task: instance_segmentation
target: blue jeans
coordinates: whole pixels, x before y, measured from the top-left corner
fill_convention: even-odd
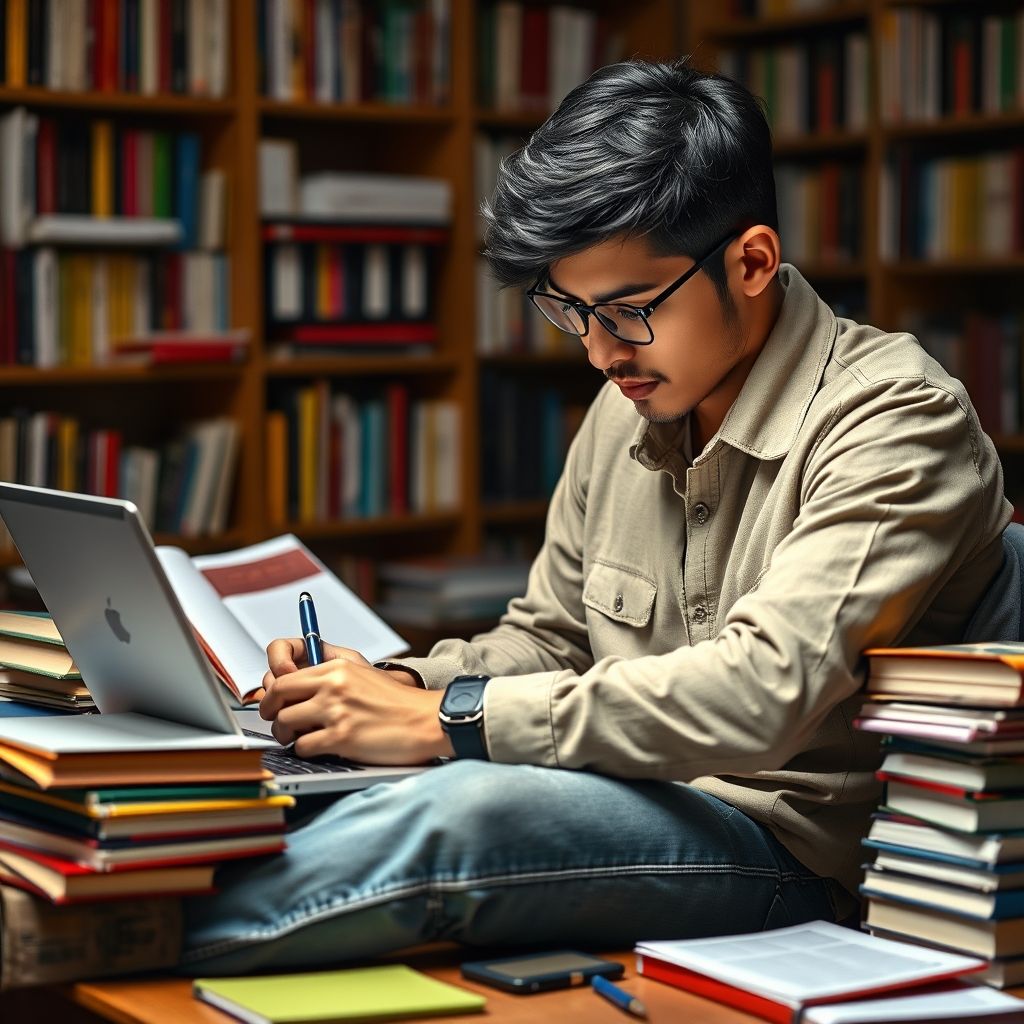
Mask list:
[[[189,974],[242,973],[261,968],[308,967],[367,957],[432,940],[455,940],[472,946],[582,946],[595,949],[626,949],[639,939],[676,938],[757,930],[834,916],[829,884],[806,869],[763,827],[724,802],[685,785],[620,780],[582,772],[466,761],[454,762],[395,784],[381,784],[338,800],[289,834],[286,854],[222,865],[217,872],[218,895],[187,899],[182,970]]]

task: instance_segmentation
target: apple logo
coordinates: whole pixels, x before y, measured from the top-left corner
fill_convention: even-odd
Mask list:
[[[111,607],[111,600],[108,596],[107,603],[107,607],[105,611],[105,617],[110,628],[119,641],[126,643],[130,643],[130,634],[125,628],[121,621],[120,612]]]

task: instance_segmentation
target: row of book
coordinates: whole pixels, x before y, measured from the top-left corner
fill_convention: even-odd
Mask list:
[[[840,131],[861,132],[867,127],[870,105],[870,67],[868,37],[863,31],[851,31],[842,36],[824,35],[810,43],[725,50],[719,55],[719,71],[743,83],[755,94],[765,100],[770,125],[776,139]]]
[[[106,226],[115,231],[120,218],[138,218],[177,222],[176,231],[124,239],[113,235],[111,240],[156,244],[176,242],[185,248],[220,248],[225,240],[226,181],[222,170],[201,171],[202,156],[199,136],[190,132],[175,133],[118,127],[105,118],[86,121],[41,116],[18,106],[0,118],[0,167],[3,171],[0,193],[0,239],[10,247],[49,240],[45,230],[39,230],[40,221],[60,223],[60,214],[95,218],[92,226],[102,241]]]
[[[448,99],[450,78],[450,8],[447,0],[258,0],[258,49],[261,91],[276,100],[356,103],[370,101],[418,104],[442,104]]]
[[[540,114],[552,110],[571,89],[582,82],[597,68],[620,58],[622,42],[611,35],[607,18],[592,10],[562,4],[546,5],[508,0],[489,1],[477,6],[479,99],[481,106],[506,111],[532,111]]]
[[[279,326],[301,324],[348,324],[387,321],[403,324],[428,324],[432,319],[436,250],[448,238],[444,229],[287,226],[280,231],[274,226],[265,228],[266,319],[272,333]],[[280,234],[295,241],[275,241]],[[402,331],[398,331],[393,341],[401,343]],[[416,340],[426,340],[420,331]],[[343,343],[343,332],[335,343]]]
[[[481,484],[483,500],[495,502],[549,498],[560,475],[568,447],[584,416],[586,407],[568,397],[554,386],[539,386],[535,380],[485,367],[481,376]]]
[[[904,321],[906,329],[915,335],[927,351],[952,375],[964,383],[984,430],[990,434],[1017,434],[1023,428],[1021,392],[1024,387],[1021,370],[1022,321],[1020,313],[1005,313],[998,316],[973,311],[957,316],[925,316],[911,313]]]
[[[1024,11],[1006,10],[985,13],[959,8],[950,11],[889,8],[881,14],[880,109],[882,120],[889,123],[925,121],[951,116],[994,115],[1024,107]]]
[[[585,352],[579,339],[554,327],[536,308],[520,288],[500,288],[484,258],[480,257],[477,264],[476,319],[476,352],[482,356],[518,353],[534,353],[558,356],[578,355],[582,364]]]
[[[880,778],[885,784],[884,798],[864,844],[875,859],[867,868],[862,890],[866,898],[866,925],[873,933],[966,953],[989,962],[980,979],[1000,988],[1024,983],[1024,735],[1024,643],[994,643],[869,651],[868,698],[855,722],[859,728],[885,737]]]
[[[335,389],[325,378],[291,389],[278,396],[267,420],[266,454],[267,504],[269,521],[276,527],[290,522],[309,523],[453,511],[461,501],[460,422],[458,406],[449,400],[412,398],[406,385],[393,384],[355,396]]]
[[[227,90],[229,67],[229,0],[60,0],[0,0],[0,83],[11,87],[34,86],[78,92],[122,92],[142,94],[175,93],[221,98]]]
[[[128,443],[121,429],[89,427],[76,418],[52,412],[19,411],[0,419],[0,479],[28,485],[124,498],[133,502],[151,530],[190,536],[222,533],[228,523],[238,462],[239,430],[236,420],[223,416],[194,422],[160,446]]]
[[[0,365],[20,364],[39,367],[99,365],[134,357],[140,348],[154,351],[147,343],[185,332],[217,342],[228,339],[231,294],[229,257],[221,253],[203,251],[120,254],[75,250],[59,251],[49,245],[19,250],[0,249]],[[224,348],[223,359],[244,357],[246,349],[233,341]],[[188,350],[167,354],[165,361],[189,359]],[[190,356],[196,358],[200,351],[193,345]],[[155,350],[164,355],[164,347]]]
[[[861,166],[851,162],[823,161],[814,165],[783,163],[777,165],[775,174],[780,233],[784,247],[786,259],[794,263],[833,264],[855,261],[863,251],[863,176]]]
[[[1024,251],[1024,146],[1009,150],[962,156],[922,157],[904,148],[892,154],[883,165],[879,203],[879,249],[882,260],[938,260],[962,257],[1003,257]]]
[[[767,18],[824,11],[842,5],[847,0],[727,0],[721,5],[722,13],[726,19],[749,18]]]

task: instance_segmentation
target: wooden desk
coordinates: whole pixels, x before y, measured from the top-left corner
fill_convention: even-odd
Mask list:
[[[450,947],[413,952],[391,958],[439,978],[487,996],[486,1013],[429,1018],[432,1024],[469,1024],[474,1020],[496,1021],[505,1024],[535,1024],[539,1021],[582,1022],[589,1024],[624,1024],[638,1020],[585,988],[523,996],[509,994],[464,980],[458,972],[458,963],[468,957],[464,949]],[[192,997],[189,980],[163,977],[154,979],[80,983],[63,990],[66,997],[97,1016],[83,1018],[82,1024],[90,1019],[112,1021],[118,1024],[230,1024],[230,1017]],[[632,953],[606,954],[626,965],[626,976],[620,984],[647,1004],[648,1020],[657,1024],[674,1024],[681,1021],[698,1021],[702,1024],[751,1024],[759,1019],[637,976]],[[61,1024],[71,1024],[71,1019],[64,1017]]]

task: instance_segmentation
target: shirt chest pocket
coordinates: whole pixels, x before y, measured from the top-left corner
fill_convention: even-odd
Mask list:
[[[583,595],[583,602],[585,606],[619,623],[635,627],[646,627],[650,620],[657,591],[656,583],[630,569],[605,562],[595,561],[587,577]]]

